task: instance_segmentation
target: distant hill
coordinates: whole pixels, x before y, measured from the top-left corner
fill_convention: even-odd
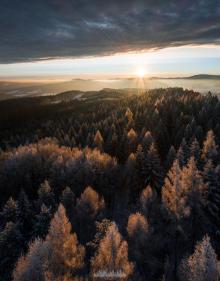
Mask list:
[[[199,75],[195,75],[187,78],[185,79],[205,79],[216,80],[220,80],[220,75],[215,75],[201,74],[197,74]]]
[[[190,80],[220,80],[220,75],[216,75],[202,74],[197,74],[199,75],[195,75],[187,77],[152,77],[149,79],[156,80],[175,80],[179,79]]]

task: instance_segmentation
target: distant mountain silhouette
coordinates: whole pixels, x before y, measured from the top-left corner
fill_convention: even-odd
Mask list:
[[[152,77],[149,79],[154,79],[156,80],[159,79],[157,80],[162,79],[182,79],[197,80],[203,79],[214,80],[220,80],[220,75],[216,75],[202,74],[197,74],[199,75],[195,75],[187,77],[164,77],[166,78],[162,77]]]
[[[188,79],[205,79],[218,80],[220,79],[220,75],[215,75],[201,74],[197,74],[199,75],[195,75],[187,78]]]

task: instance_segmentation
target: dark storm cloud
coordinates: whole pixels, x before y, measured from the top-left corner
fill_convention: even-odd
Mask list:
[[[62,57],[73,57],[110,54],[118,52],[139,50],[189,44],[220,43],[220,4],[219,0],[151,0],[66,0],[0,0],[0,63],[19,62]]]

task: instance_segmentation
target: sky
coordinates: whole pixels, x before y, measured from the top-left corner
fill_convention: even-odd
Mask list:
[[[183,76],[201,73],[214,74],[220,74],[220,0],[165,0],[129,0],[123,1],[113,0],[109,1],[93,0],[0,0],[0,78],[21,77],[76,77],[81,78],[96,77],[127,77],[134,76],[140,68],[144,70],[146,76]]]

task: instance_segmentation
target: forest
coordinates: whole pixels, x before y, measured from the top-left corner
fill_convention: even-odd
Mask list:
[[[106,89],[102,91],[85,93],[82,99],[70,98],[77,93],[68,92],[54,97],[20,98],[0,102],[0,281],[93,281],[97,280],[130,281],[220,281],[220,101],[217,96],[211,94],[203,95],[197,92],[180,88],[151,89],[142,93]]]

